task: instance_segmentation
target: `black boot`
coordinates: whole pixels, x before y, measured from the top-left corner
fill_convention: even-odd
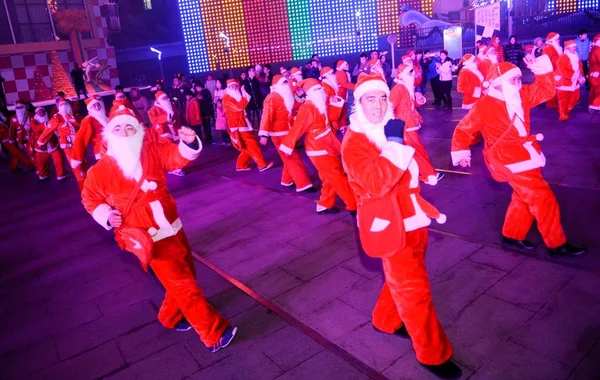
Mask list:
[[[316,212],[320,215],[335,214],[336,214],[340,212],[341,211],[337,208],[333,207],[334,208],[324,209],[320,211],[318,211]]]
[[[397,335],[404,338],[409,338],[410,340],[410,336],[407,331],[405,325],[402,325],[399,329],[394,332],[393,335]],[[377,331],[383,333],[387,333],[383,331],[374,326],[372,327]]]
[[[357,215],[357,211],[355,210],[350,210],[348,211],[351,216],[355,219],[356,219]]]
[[[420,364],[436,376],[440,378],[447,379],[459,379],[462,375],[462,369],[451,360],[446,361],[446,362],[439,365],[430,365]]]
[[[507,251],[511,251],[520,253],[523,252],[530,253],[535,251],[536,247],[534,244],[526,240],[517,240],[505,237],[502,237],[502,248]]]
[[[581,255],[587,252],[587,249],[582,247],[578,247],[568,244],[570,243],[566,243],[561,246],[556,248],[548,248],[550,255],[563,256],[567,256],[572,257]]]

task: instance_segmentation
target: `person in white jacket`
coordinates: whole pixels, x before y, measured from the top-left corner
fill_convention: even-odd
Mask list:
[[[440,50],[440,62],[436,64],[436,70],[439,75],[440,85],[440,90],[442,97],[442,101],[444,105],[443,109],[452,110],[452,100],[451,96],[452,82],[452,77],[453,65],[452,61],[448,56],[448,52],[445,50]]]

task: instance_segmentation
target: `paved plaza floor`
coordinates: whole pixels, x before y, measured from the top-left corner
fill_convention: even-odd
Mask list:
[[[235,150],[209,145],[183,178],[169,177],[169,186],[177,201],[182,222],[195,254],[199,283],[212,303],[240,329],[232,345],[215,354],[209,353],[192,330],[184,333],[166,330],[155,320],[164,292],[159,283],[141,269],[134,255],[118,250],[112,232],[103,231],[82,208],[75,181],[39,183],[32,173],[9,174],[6,160],[0,162],[0,340],[0,379],[241,379],[432,379],[416,362],[409,340],[376,332],[371,325],[371,312],[383,280],[379,261],[366,257],[360,250],[353,219],[347,212],[322,216],[315,213],[316,194],[299,194],[280,186],[281,165],[272,146],[264,153],[277,164],[271,171],[237,173],[234,168]],[[562,220],[571,243],[587,245],[590,254],[580,258],[550,258],[534,225],[529,237],[539,247],[531,257],[499,250],[500,232],[511,192],[509,185],[494,182],[484,166],[480,147],[473,148],[473,167],[467,170],[451,167],[449,149],[453,128],[466,112],[457,108],[451,112],[428,108],[422,112],[426,122],[420,133],[436,167],[448,171],[437,187],[422,186],[422,194],[449,217],[445,225],[431,224],[427,261],[436,311],[454,347],[455,359],[464,370],[464,379],[590,380],[600,378],[600,115],[592,120],[583,101],[567,123],[558,123],[556,112],[539,107],[533,111],[532,132],[545,134],[542,146],[548,161],[544,174],[559,199]],[[313,166],[306,160],[312,178],[319,183]]]

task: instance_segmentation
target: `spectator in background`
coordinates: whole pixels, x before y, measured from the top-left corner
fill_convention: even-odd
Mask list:
[[[478,56],[479,56],[480,50],[486,47],[482,40],[478,40],[477,42],[476,40],[476,50],[475,55]]]
[[[505,58],[503,48],[501,44],[500,37],[498,36],[494,36],[493,38],[492,36],[492,41],[491,46],[494,47],[495,52],[497,59],[497,63],[499,63],[504,62]]]
[[[142,96],[140,90],[136,87],[132,87],[130,90],[130,95],[133,105],[137,112],[142,118],[144,125],[149,125],[149,121],[148,112],[150,108],[147,97]]]
[[[265,64],[263,68],[263,73],[266,75],[268,83],[271,83],[273,78],[272,70],[270,65],[269,64]]]
[[[387,56],[385,55],[381,55],[380,59],[381,63],[381,68],[384,74],[385,79],[387,84],[391,87],[391,86],[393,82],[391,75],[392,73],[392,69],[391,64],[387,62]]]
[[[452,110],[452,100],[451,96],[453,63],[451,58],[448,57],[448,52],[445,50],[440,50],[440,61],[436,63],[436,70],[439,76],[439,87],[440,91],[441,99],[444,104],[444,109],[448,110]]]
[[[263,98],[260,91],[260,82],[256,76],[256,72],[254,67],[250,67],[248,70],[248,77],[242,83],[246,91],[251,97],[247,106],[246,109],[248,112],[249,119],[253,126],[259,125],[261,117],[263,102]]]
[[[523,50],[521,44],[517,43],[516,36],[512,34],[509,38],[509,43],[504,48],[504,56],[505,60],[513,64],[519,68],[521,63],[524,57]]]
[[[380,55],[378,50],[372,50],[370,53],[370,59],[373,60],[379,59]]]
[[[212,144],[211,122],[214,117],[214,106],[211,94],[209,90],[202,87],[200,84],[196,86],[196,97],[200,103],[200,112],[202,116],[202,127],[204,134],[205,139],[202,143],[208,144]]]
[[[542,38],[540,37],[536,37],[533,41],[534,48],[533,53],[535,57],[536,58],[541,57],[539,56],[543,55],[543,52],[545,45]]]
[[[213,77],[213,76],[209,74],[207,77],[204,87],[210,92],[212,98],[213,95],[214,97],[214,93],[216,89],[216,82]]]
[[[422,80],[420,86],[415,90],[425,95],[426,91],[426,87],[428,80],[429,70],[429,66],[431,58],[426,56],[431,52],[429,50],[425,50],[424,52],[420,50],[416,52],[416,58],[419,63],[422,73]]]
[[[320,77],[320,65],[318,61],[314,60],[310,62],[310,66],[306,72],[306,74],[303,79],[313,78],[318,80]]]
[[[201,132],[201,128],[203,124],[200,107],[200,101],[196,98],[191,90],[187,90],[185,94],[186,98],[186,118],[187,126],[195,131],[198,136],[202,136]],[[205,141],[207,140],[206,135],[203,140]]]
[[[588,37],[586,29],[578,31],[578,37],[575,41],[577,54],[578,54],[583,67],[583,74],[586,79],[585,86],[589,91],[589,82],[588,78],[589,62],[588,64],[590,49],[591,51],[591,45],[590,40]]]
[[[433,105],[436,106],[441,106],[442,102],[441,87],[439,74],[437,70],[438,65],[440,65],[440,57],[437,55],[430,55],[431,59],[429,63],[429,70],[428,79],[430,83],[434,96],[434,100]]]
[[[73,80],[73,83],[75,88],[76,94],[79,99],[81,92],[83,92],[84,97],[87,98],[87,91],[84,76],[85,75],[84,70],[79,67],[77,63],[74,63],[74,67],[70,74]]]
[[[367,64],[368,64],[367,55],[366,53],[361,53],[360,56],[359,61],[355,66],[352,73],[352,78],[355,83],[357,78],[359,74],[364,73],[368,73]]]

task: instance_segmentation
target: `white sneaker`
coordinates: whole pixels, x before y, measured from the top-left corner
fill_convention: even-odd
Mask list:
[[[177,176],[185,176],[185,172],[184,171],[180,169],[175,169],[177,170],[174,170],[170,172],[169,173],[169,174]]]

